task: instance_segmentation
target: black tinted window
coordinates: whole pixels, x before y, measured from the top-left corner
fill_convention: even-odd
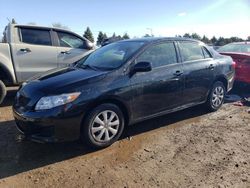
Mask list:
[[[62,32],[58,32],[57,31],[58,35],[60,46],[65,47],[75,48],[79,48],[83,49],[86,48],[86,41],[83,40],[74,35],[67,33]]]
[[[123,41],[125,42],[120,42],[112,43],[103,47],[100,48],[95,51],[88,56],[79,61],[77,65],[79,67],[83,67],[83,68],[87,66],[94,67],[98,69],[109,70],[115,69],[119,67],[127,61],[135,52],[145,44],[142,42],[131,42]]]
[[[26,28],[21,28],[21,41],[25,43],[40,45],[52,45],[50,34],[51,33],[47,30],[30,29]]]
[[[184,42],[179,42],[180,46],[181,54],[184,62],[185,61],[190,61],[195,60],[204,59],[204,58],[201,46],[198,43],[194,42],[190,42],[182,41]]]
[[[138,57],[137,62],[143,62],[141,61],[150,62],[152,65],[152,67],[158,67],[170,64],[177,63],[177,60],[175,48],[173,43],[171,42],[165,42],[167,43],[163,43],[151,46],[148,48]]]

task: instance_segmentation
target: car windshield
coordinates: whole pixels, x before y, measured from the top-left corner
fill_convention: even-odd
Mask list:
[[[119,42],[111,44],[108,45],[98,49],[86,57],[85,57],[78,62],[76,66],[82,68],[88,67],[96,69],[105,70],[111,70],[115,69],[119,67],[123,64],[140,48],[144,45],[144,42],[129,41],[125,41],[123,42]]]
[[[227,44],[229,45],[222,46],[222,47],[218,49],[218,52],[237,52],[246,53],[250,53],[250,44]]]

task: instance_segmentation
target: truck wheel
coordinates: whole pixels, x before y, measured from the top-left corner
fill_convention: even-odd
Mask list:
[[[225,87],[223,83],[219,81],[218,81],[216,82],[215,82],[211,90],[207,100],[206,105],[208,108],[208,110],[213,112],[216,111],[223,105],[226,92],[226,91]]]
[[[124,128],[124,123],[125,123],[123,114],[119,108],[116,105],[108,103],[106,103],[98,106],[89,113],[85,119],[84,124],[83,122],[82,129],[81,138],[84,143],[93,148],[99,149],[107,147],[114,143],[114,142],[118,140],[122,133]]]
[[[3,82],[0,80],[0,105],[2,103],[6,95],[6,88]]]

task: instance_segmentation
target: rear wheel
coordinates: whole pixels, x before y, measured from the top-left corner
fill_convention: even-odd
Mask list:
[[[226,91],[225,87],[223,83],[219,81],[218,81],[216,82],[215,82],[211,90],[206,103],[207,106],[209,111],[216,111],[221,107],[224,102],[224,98],[225,98]]]
[[[6,95],[6,88],[3,82],[0,80],[0,105],[2,103]]]
[[[89,113],[85,119],[84,123],[82,126],[82,130],[81,137],[83,141],[83,142],[92,147],[97,148],[104,148],[111,145],[112,144],[116,141],[118,140],[122,133],[124,128],[124,118],[123,114],[119,108],[116,105],[107,103],[108,104],[103,104],[98,106]]]

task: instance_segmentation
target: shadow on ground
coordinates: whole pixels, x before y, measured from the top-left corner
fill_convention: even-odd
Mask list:
[[[0,179],[15,175],[24,172],[58,162],[70,159],[78,156],[82,156],[95,151],[89,149],[83,146],[79,141],[63,143],[51,144],[41,144],[35,143],[28,141],[22,141],[20,142],[17,138],[18,133],[15,127],[14,121],[7,121],[3,122],[0,122]],[[135,136],[140,134],[146,132],[157,129],[164,126],[168,126],[175,123],[182,124],[182,121],[192,118],[198,117],[206,113],[202,106],[198,106],[193,108],[170,114],[157,118],[139,123],[134,126],[127,127],[124,134],[121,139],[124,139],[129,136]],[[15,91],[9,93],[7,98],[3,105],[4,106],[8,106],[12,104],[15,95]]]

